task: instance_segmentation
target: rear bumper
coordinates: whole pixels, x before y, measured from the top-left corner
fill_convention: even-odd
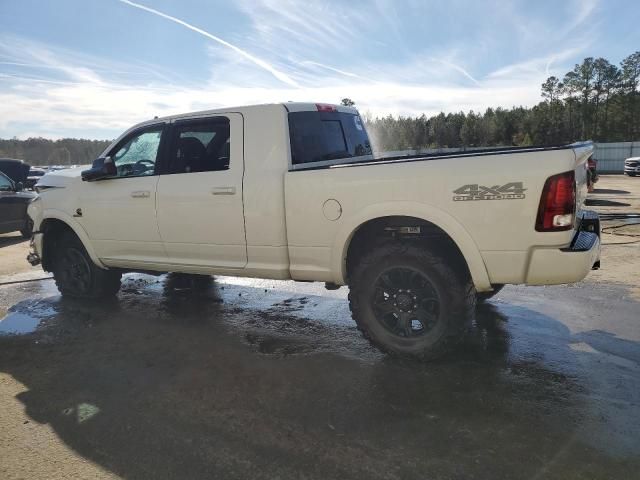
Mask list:
[[[535,248],[532,252],[526,277],[526,285],[544,285],[574,283],[583,280],[592,269],[598,269],[600,265],[600,222],[597,213],[585,210],[581,219],[579,229],[569,246],[565,248]]]

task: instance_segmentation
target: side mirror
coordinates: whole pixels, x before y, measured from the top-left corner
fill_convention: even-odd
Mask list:
[[[93,161],[92,168],[81,172],[81,177],[83,181],[93,181],[115,176],[117,175],[117,170],[111,157],[100,157]]]
[[[23,183],[21,182],[17,182],[15,185],[15,190],[16,192],[20,192],[23,191],[24,187]]]

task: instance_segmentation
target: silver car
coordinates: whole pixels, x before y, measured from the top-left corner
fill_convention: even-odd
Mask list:
[[[640,157],[632,157],[625,160],[624,169],[624,173],[630,176],[640,175]]]

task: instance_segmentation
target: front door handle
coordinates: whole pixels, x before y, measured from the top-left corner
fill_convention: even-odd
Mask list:
[[[232,186],[233,187],[215,187],[213,188],[211,193],[214,195],[234,195],[236,192],[236,188]]]
[[[136,198],[146,198],[150,197],[150,192],[148,191],[135,191],[131,192],[131,197]]]

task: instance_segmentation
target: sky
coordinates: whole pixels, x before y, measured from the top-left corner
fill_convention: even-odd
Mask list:
[[[304,0],[0,0],[0,138],[61,137],[112,139],[137,122],[157,116],[229,106],[288,101],[337,102],[348,96],[361,111],[374,115],[431,115],[439,112],[482,111],[489,107],[531,106],[540,101],[540,84],[550,75],[562,76],[586,56],[603,57],[616,64],[640,47],[640,3],[636,0],[328,0],[324,1]]]

